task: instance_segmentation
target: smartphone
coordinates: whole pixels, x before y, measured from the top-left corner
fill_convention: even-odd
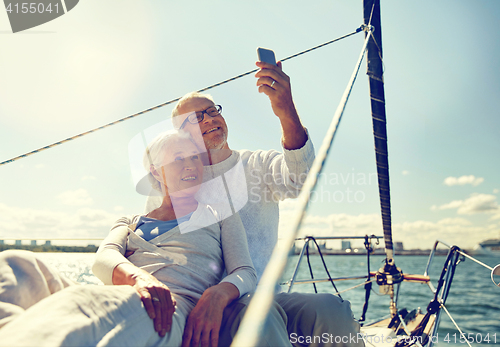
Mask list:
[[[259,61],[271,64],[276,65],[276,61],[274,52],[271,50],[264,48],[259,47],[258,49],[257,47],[257,52]]]

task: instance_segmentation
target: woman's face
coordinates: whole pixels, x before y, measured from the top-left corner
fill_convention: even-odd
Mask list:
[[[164,159],[161,166],[155,166],[156,172],[152,174],[161,182],[167,186],[167,192],[171,197],[192,196],[199,190],[199,186],[202,182],[203,174],[203,166],[198,149],[192,141],[188,139],[174,139],[167,142]]]

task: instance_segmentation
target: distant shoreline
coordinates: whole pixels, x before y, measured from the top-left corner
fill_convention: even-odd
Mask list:
[[[93,245],[81,246],[46,245],[24,245],[0,244],[0,251],[11,249],[25,250],[34,252],[71,253],[96,253],[98,248],[99,247]],[[329,249],[321,249],[322,255],[335,255],[358,256],[366,256],[366,250],[360,248],[358,252],[346,252],[345,250]],[[417,250],[399,250],[395,251],[395,256],[429,256],[431,249],[425,250],[415,249]],[[438,249],[435,253],[436,256],[445,256],[449,253],[447,249]],[[369,255],[378,255],[385,256],[385,249],[377,249]],[[471,250],[462,250],[466,253],[472,256],[481,255],[485,255]],[[300,250],[296,249],[290,253],[296,255],[300,255]],[[312,255],[317,255],[318,253],[316,249],[308,251]]]
[[[357,256],[366,255],[367,253],[365,249],[359,249],[356,253],[353,249],[349,252],[346,252],[346,250],[328,249],[321,249],[321,253],[324,255],[336,255]],[[395,256],[429,256],[431,249],[424,250],[418,249],[413,250],[395,250],[394,253]],[[449,249],[438,249],[434,252],[436,256],[447,256]],[[381,255],[385,256],[385,249],[377,249],[369,255]],[[470,250],[463,249],[462,251],[472,256],[479,255],[483,255],[483,254]],[[317,255],[318,251],[315,249],[311,250],[310,248],[309,254]],[[295,249],[291,254],[300,255],[300,249]]]
[[[50,252],[57,253],[61,252],[76,253],[95,253],[99,247],[93,245],[83,246],[69,246],[47,245],[18,245],[4,244],[0,246],[0,251],[11,249],[24,250],[36,252]]]

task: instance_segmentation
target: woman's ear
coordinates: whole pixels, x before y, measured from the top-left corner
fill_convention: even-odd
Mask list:
[[[150,171],[154,178],[159,181],[162,185],[166,185],[166,179],[164,169],[164,167],[160,167],[162,168],[159,170],[153,165],[151,163],[150,167]]]
[[[150,169],[151,174],[158,180],[159,180],[160,175],[158,173],[154,165],[152,164],[151,164],[149,169]]]

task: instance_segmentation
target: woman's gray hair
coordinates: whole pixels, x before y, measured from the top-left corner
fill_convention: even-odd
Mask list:
[[[150,181],[152,188],[162,193],[161,183],[155,178],[151,172],[151,165],[156,167],[162,165],[164,160],[165,154],[168,149],[168,144],[171,140],[176,139],[188,139],[194,143],[193,139],[189,133],[182,130],[172,130],[170,131],[164,132],[155,137],[148,145],[144,153],[143,158],[143,165],[148,173],[148,180]]]

